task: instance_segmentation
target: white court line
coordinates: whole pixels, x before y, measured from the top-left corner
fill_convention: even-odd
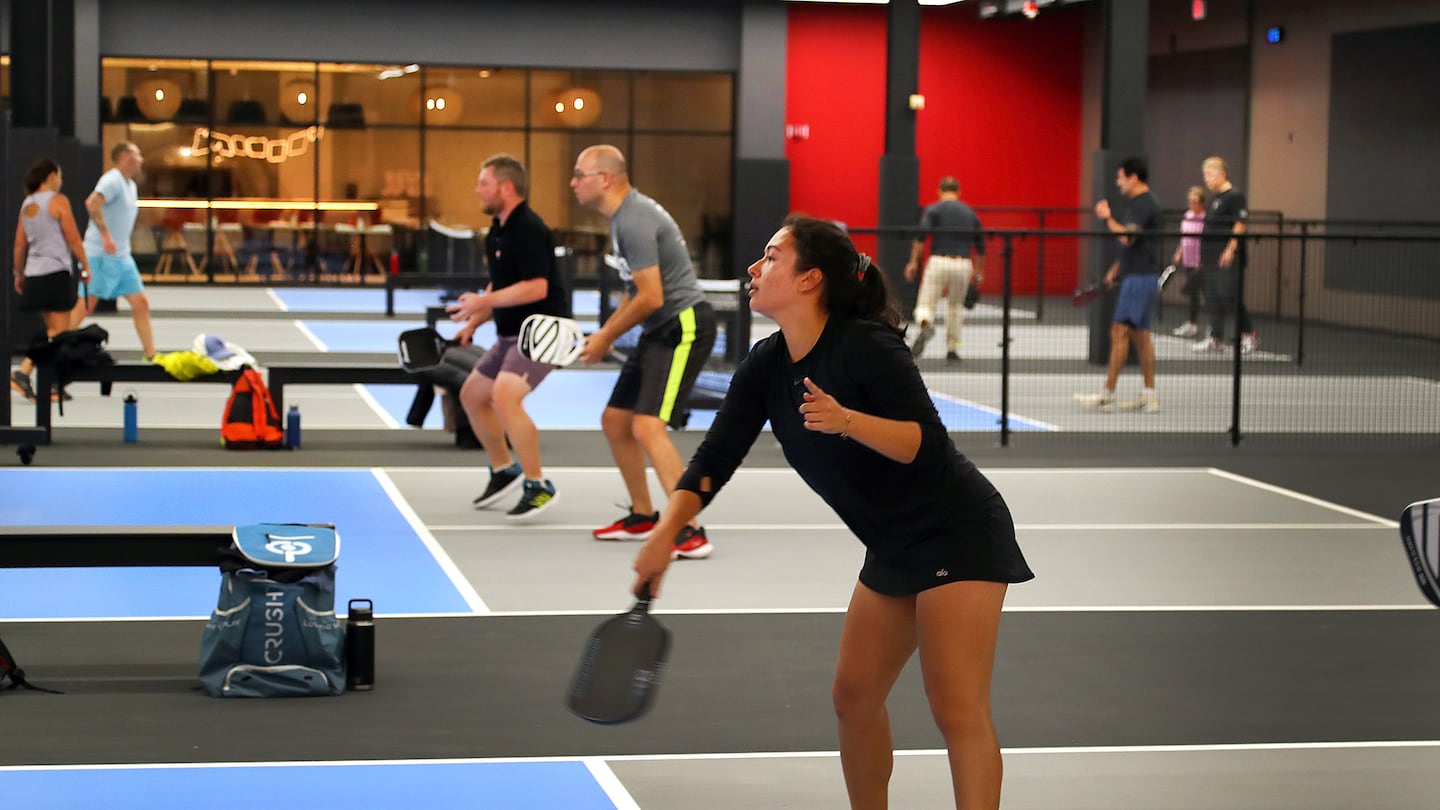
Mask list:
[[[326,344],[322,341],[305,325],[303,321],[297,320],[291,322],[315,347],[319,351],[328,352],[329,350]]]
[[[608,755],[588,757],[562,756],[412,759],[200,762],[194,763],[133,763],[0,766],[0,772],[39,772],[117,770],[194,770],[228,768],[288,768],[490,764],[562,763],[598,761],[607,762],[643,762],[838,758],[840,752],[833,750],[738,752],[721,753]],[[1440,748],[1440,740],[1378,740],[1374,741],[1294,742],[1221,744],[1033,747],[1003,747],[1001,752],[1009,755],[1171,753],[1250,751],[1288,751]],[[905,749],[893,751],[896,757],[938,757],[947,755],[946,749]],[[617,805],[618,810],[627,810],[627,806]]]
[[[589,771],[592,777],[605,793],[607,797],[615,806],[615,810],[641,810],[638,804],[602,757],[586,757],[580,760]]]
[[[489,613],[490,609],[468,581],[453,560],[438,542],[383,469],[373,468],[372,474],[389,496],[393,504],[425,545],[472,611],[477,614]]]
[[[267,287],[265,290],[266,295],[274,304],[279,311],[284,312],[290,312],[289,308],[283,301],[274,288]]]
[[[377,416],[389,429],[398,429],[400,425],[378,402],[370,393],[364,384],[357,383],[352,386],[354,391],[359,397]]]
[[[1300,531],[1386,530],[1394,527],[1357,523],[1202,523],[1156,524],[1015,524],[1016,531],[1265,531],[1269,530]],[[779,524],[725,524],[704,522],[705,528],[721,531],[850,531],[843,523]],[[438,525],[430,527],[432,532],[513,532],[517,527],[515,523],[502,524]],[[535,530],[570,531],[590,531],[594,524],[555,524],[531,523],[523,525]]]
[[[1214,475],[1256,488],[1295,499],[1299,501],[1376,523],[1391,529],[1398,529],[1398,522],[1389,520],[1291,490],[1216,468],[1211,468],[1207,471]]]

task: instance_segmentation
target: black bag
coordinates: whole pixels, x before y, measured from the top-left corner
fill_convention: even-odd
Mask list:
[[[114,365],[114,359],[102,347],[108,340],[108,332],[98,325],[92,324],[79,329],[62,332],[49,339],[42,334],[36,337],[25,354],[38,365],[48,365],[54,368],[56,389],[62,389],[73,379],[77,372],[85,369]],[[63,397],[59,409],[63,416]]]
[[[980,291],[979,286],[976,282],[971,281],[964,296],[963,305],[965,309],[973,309],[976,305],[980,296]]]

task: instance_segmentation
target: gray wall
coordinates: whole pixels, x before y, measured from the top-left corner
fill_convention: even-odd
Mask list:
[[[1332,48],[1327,217],[1338,219],[1374,219],[1440,221],[1440,200],[1435,187],[1440,178],[1440,151],[1435,147],[1440,136],[1440,24],[1335,35]]]
[[[1435,192],[1440,177],[1440,152],[1435,149],[1440,123],[1440,24],[1335,35],[1332,48],[1327,210],[1327,218],[1440,222],[1440,199]],[[1440,249],[1433,244],[1352,245],[1334,242],[1326,246],[1325,286],[1355,291],[1440,297]]]
[[[101,9],[100,51],[105,55],[275,59],[549,67],[736,71],[739,65],[739,3],[582,2],[550,0],[504,3],[463,2],[459,0],[250,0],[238,3],[195,3],[191,0],[104,0]]]
[[[1237,187],[1246,190],[1247,143],[1245,127],[1248,80],[1246,48],[1228,48],[1170,54],[1150,57],[1145,141],[1150,158],[1150,185],[1164,208],[1184,208],[1186,188],[1201,184],[1201,162],[1210,155],[1222,156],[1230,167],[1230,178]]]

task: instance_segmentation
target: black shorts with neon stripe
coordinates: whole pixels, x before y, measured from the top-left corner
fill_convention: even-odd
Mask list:
[[[713,307],[703,302],[681,312],[661,326],[647,331],[641,335],[637,346],[625,361],[607,406],[659,418],[674,428],[683,428],[688,418],[687,401],[697,379],[713,349],[716,338],[716,322]]]

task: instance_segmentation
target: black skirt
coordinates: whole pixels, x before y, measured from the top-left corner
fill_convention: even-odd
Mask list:
[[[1013,520],[1002,498],[997,493],[991,497],[984,515],[953,534],[927,539],[907,545],[894,552],[879,554],[868,548],[859,577],[861,584],[883,595],[894,597],[912,596],[924,590],[957,581],[974,580],[1013,583],[1028,581],[1034,577],[1016,541]]]

